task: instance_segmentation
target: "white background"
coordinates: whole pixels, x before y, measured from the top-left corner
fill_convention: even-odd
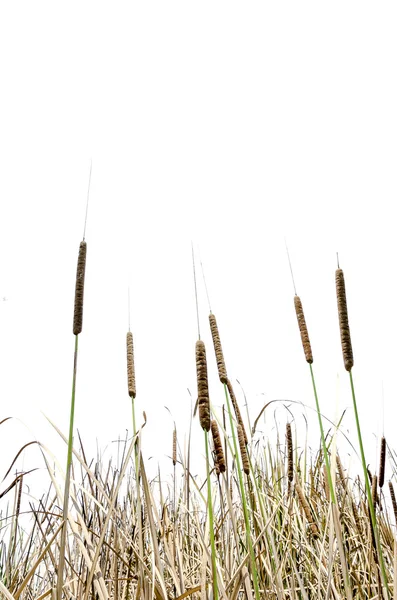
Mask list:
[[[0,7],[0,298],[0,355],[0,418],[16,417],[0,426],[2,476],[20,446],[35,438],[49,445],[63,464],[65,452],[41,413],[50,417],[66,434],[68,426],[74,342],[72,326],[76,261],[83,232],[90,159],[93,164],[86,239],[88,244],[83,332],[80,337],[75,421],[91,456],[100,448],[108,457],[118,437],[131,430],[131,413],[126,380],[125,335],[128,329],[128,285],[131,290],[131,325],[135,347],[138,423],[147,414],[143,443],[145,456],[168,471],[174,418],[181,446],[188,429],[191,400],[196,394],[194,347],[197,335],[190,241],[201,252],[212,308],[218,320],[229,375],[243,404],[239,380],[245,391],[252,421],[266,402],[279,398],[306,404],[291,406],[304,445],[304,412],[311,419],[314,404],[309,371],[303,355],[293,304],[293,290],[284,241],[288,242],[298,292],[301,296],[311,337],[318,390],[324,414],[333,421],[347,409],[342,428],[357,448],[348,380],[341,357],[334,282],[337,251],[345,273],[355,364],[353,372],[369,462],[375,471],[376,439],[384,430],[392,448],[396,413],[396,220],[395,215],[397,146],[396,9],[395,3],[173,2],[3,2]],[[209,359],[211,400],[218,409],[225,397],[217,376],[207,318],[209,312],[201,275],[198,269],[201,328]],[[287,402],[270,405],[259,427],[266,437],[273,435],[278,421],[283,442]],[[44,466],[37,450],[29,448],[18,467]],[[203,452],[199,424],[194,420],[195,452]],[[319,448],[316,420],[309,427],[312,447]]]

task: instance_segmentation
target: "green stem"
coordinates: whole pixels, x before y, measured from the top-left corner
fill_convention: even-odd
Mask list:
[[[62,593],[64,576],[65,554],[67,527],[68,508],[69,504],[70,480],[73,444],[74,419],[75,407],[75,398],[77,367],[78,345],[78,334],[75,337],[74,362],[73,371],[72,394],[70,413],[68,447],[66,471],[63,510],[63,523],[61,537],[58,572],[57,591],[57,600],[62,600]]]
[[[260,600],[260,596],[259,589],[257,572],[255,560],[255,556],[252,543],[249,518],[244,484],[237,445],[237,443],[231,410],[229,397],[226,384],[224,384],[225,393],[229,416],[230,424],[233,440],[236,463],[242,500],[244,517],[245,523],[247,544],[249,551],[254,587],[255,595],[256,600]]]
[[[312,382],[315,399],[318,418],[321,435],[321,437],[323,452],[326,465],[327,476],[330,492],[332,503],[336,505],[336,497],[332,480],[331,473],[330,465],[327,447],[326,447],[324,430],[321,415],[318,397],[316,387],[312,365],[313,364],[309,363]]]
[[[211,553],[212,564],[213,582],[213,596],[214,600],[218,600],[217,568],[216,563],[216,552],[215,548],[214,527],[211,484],[210,478],[209,461],[209,453],[208,432],[204,429],[205,437],[206,460],[207,480],[207,504],[209,516],[210,524],[210,531]]]
[[[365,485],[367,495],[370,514],[378,553],[380,561],[382,578],[387,597],[390,598],[385,565],[380,540],[379,531],[377,525],[375,510],[372,498],[372,493],[368,475],[364,450],[357,406],[353,381],[352,372],[349,371],[352,396],[355,417],[361,458],[363,468]]]

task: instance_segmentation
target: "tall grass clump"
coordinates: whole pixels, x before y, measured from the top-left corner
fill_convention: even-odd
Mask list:
[[[73,331],[75,342],[71,410],[68,436],[52,424],[68,450],[64,490],[60,488],[56,459],[39,443],[48,479],[48,491],[37,500],[26,482],[29,472],[19,471],[11,476],[27,443],[12,461],[0,490],[0,597],[9,600],[245,600],[351,600],[391,599],[392,590],[397,590],[396,564],[397,558],[396,538],[397,504],[393,484],[397,474],[397,459],[383,435],[380,441],[379,470],[372,475],[367,470],[351,371],[354,364],[343,275],[337,271],[337,296],[344,364],[350,377],[363,473],[357,474],[340,453],[337,442],[345,432],[340,422],[326,435],[315,382],[313,354],[302,303],[295,292],[294,305],[306,362],[309,367],[320,434],[318,449],[311,450],[296,423],[292,401],[269,401],[251,422],[250,401],[243,416],[239,407],[240,388],[234,389],[226,364],[217,321],[211,309],[206,331],[200,332],[197,286],[195,281],[198,338],[195,344],[198,425],[193,427],[193,409],[187,438],[174,421],[168,432],[170,474],[158,469],[154,478],[149,477],[142,449],[142,426],[136,413],[135,348],[130,326],[126,336],[127,388],[132,410],[132,437],[119,442],[117,458],[98,451],[95,457],[88,456],[81,437],[73,443],[78,340],[82,331],[86,244],[84,239],[80,246],[77,269]],[[285,408],[285,439],[280,410],[274,409],[276,444],[272,442],[267,418],[262,434],[255,427],[270,405]],[[191,452],[197,450],[196,437],[204,444],[204,457],[197,472],[190,467]],[[220,380],[218,396],[209,379],[212,359]],[[211,335],[214,353],[207,352],[204,340]],[[0,420],[0,426],[7,427],[7,419]]]

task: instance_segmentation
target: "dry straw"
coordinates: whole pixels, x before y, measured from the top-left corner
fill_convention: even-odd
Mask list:
[[[128,385],[128,392],[131,399],[136,397],[135,370],[134,363],[134,354],[133,337],[131,332],[129,331],[126,336],[127,354],[127,363]]]
[[[250,471],[250,467],[248,457],[245,441],[244,435],[244,431],[239,423],[237,427],[238,434],[238,438],[240,447],[240,450],[242,461],[244,473],[248,475]]]
[[[229,379],[228,378],[226,383],[229,393],[230,398],[232,402],[236,417],[238,425],[242,428],[243,433],[246,446],[248,444],[248,440],[244,425],[242,418],[237,401],[232,385]]]
[[[343,270],[338,268],[335,275],[336,281],[336,287],[338,310],[341,341],[345,369],[350,372],[354,364],[353,354],[349,326],[347,306],[345,284]]]
[[[225,363],[219,332],[215,315],[211,313],[209,316],[209,319],[214,348],[215,352],[218,370],[220,381],[223,383],[227,383],[227,375]]]
[[[77,267],[76,279],[74,311],[73,332],[74,336],[80,334],[82,330],[83,316],[84,285],[85,277],[87,243],[83,240],[80,244]]]
[[[215,456],[215,464],[218,468],[220,472],[225,472],[226,468],[226,464],[220,436],[218,426],[215,420],[211,420],[211,429],[214,446]]]
[[[295,309],[300,332],[301,336],[302,343],[305,355],[306,361],[311,364],[313,361],[312,351],[306,323],[302,305],[301,301],[299,296],[295,295],[294,300]]]
[[[204,430],[209,431],[210,429],[210,407],[208,385],[208,379],[206,355],[205,344],[201,339],[196,342],[196,365],[197,377],[198,399],[199,413],[200,425]]]
[[[386,449],[386,441],[384,435],[381,440],[380,458],[379,477],[379,487],[382,488],[384,484],[385,469]]]

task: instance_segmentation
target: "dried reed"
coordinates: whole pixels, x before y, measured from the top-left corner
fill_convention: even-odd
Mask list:
[[[73,334],[76,335],[80,334],[82,330],[83,316],[84,285],[85,279],[86,257],[87,245],[84,240],[80,244],[77,267],[75,290],[74,316],[73,327]]]
[[[129,331],[126,336],[127,354],[127,363],[128,385],[128,392],[130,397],[135,399],[136,395],[135,371],[134,360],[134,355],[133,336],[131,332]]]
[[[201,340],[196,341],[196,365],[197,377],[198,399],[200,426],[207,432],[210,430],[210,406],[208,386],[208,379],[206,355],[205,343]]]
[[[218,370],[219,378],[222,383],[227,383],[227,375],[224,357],[218,328],[216,318],[214,314],[210,313],[209,318],[210,325],[213,342],[216,358]]]
[[[306,361],[311,364],[313,361],[312,351],[305,318],[301,301],[299,296],[295,295],[294,300],[295,309],[299,328]]]

